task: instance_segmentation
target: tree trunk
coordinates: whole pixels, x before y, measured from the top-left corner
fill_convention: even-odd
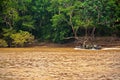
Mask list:
[[[76,32],[73,25],[72,24],[72,29],[74,36],[75,39],[78,40],[77,31]]]
[[[84,40],[82,46],[84,49],[86,46],[86,42],[88,42],[88,30],[89,29],[85,28],[85,35]]]
[[[70,20],[69,18],[69,23],[72,28],[73,33],[76,40],[78,40],[77,32],[74,28],[73,22],[72,21],[72,17],[73,11],[72,9],[70,16],[69,14]]]
[[[95,33],[96,28],[94,27],[91,33],[91,37],[92,45],[94,45],[94,41]]]

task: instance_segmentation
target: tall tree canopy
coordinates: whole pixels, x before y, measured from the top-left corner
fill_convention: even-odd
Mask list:
[[[7,42],[8,46],[11,46],[16,43],[15,42],[14,39],[16,37],[10,37],[14,34],[18,34],[25,31],[29,33],[34,36],[35,36],[35,38],[41,41],[48,41],[57,42],[59,43],[64,42],[65,39],[73,38],[77,39],[81,36],[86,36],[84,37],[91,36],[91,37],[98,36],[116,36],[120,37],[120,1],[118,0],[0,0],[0,39],[3,39],[0,41],[6,40],[3,42]]]

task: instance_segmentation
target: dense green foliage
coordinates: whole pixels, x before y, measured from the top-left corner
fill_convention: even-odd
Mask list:
[[[10,36],[13,41],[13,44],[15,44],[15,46],[24,46],[24,44],[28,43],[32,43],[34,39],[34,36],[30,34],[30,33],[26,31],[21,31],[21,30],[17,33],[13,34]]]
[[[7,47],[8,46],[6,41],[2,39],[0,39],[0,47]]]
[[[41,41],[49,41],[56,42],[60,43],[67,39],[72,38],[78,39],[78,37],[83,36],[92,36],[90,37],[97,36],[119,36],[120,38],[120,1],[118,0],[0,0],[0,39],[4,39],[8,44],[11,47],[13,43],[16,45],[22,46],[29,41],[26,42],[26,38],[24,37],[24,33],[26,34],[27,32],[28,39],[32,37],[29,35],[34,35],[36,39],[40,40]]]

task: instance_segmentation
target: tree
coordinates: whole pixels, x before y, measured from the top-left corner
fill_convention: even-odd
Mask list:
[[[16,33],[16,30],[15,30],[11,28],[5,28],[1,29],[3,30],[3,38],[6,42],[7,41],[8,46],[11,47],[12,45],[12,40],[10,36],[11,36],[11,35]]]
[[[114,36],[119,36],[120,30],[120,5],[120,1],[118,0],[0,0],[0,39],[2,39],[9,43],[8,46],[12,46],[12,42],[11,35],[18,33],[19,33],[20,30],[29,32],[29,33],[34,35],[36,38],[37,39],[41,41],[50,41],[60,43],[70,39],[79,40],[79,36],[80,37],[84,35],[84,40],[83,38],[82,44],[84,45],[88,44],[85,42],[89,41],[93,42],[92,45],[94,44],[94,36]]]
[[[0,47],[7,47],[8,46],[6,41],[2,39],[0,39]]]
[[[41,39],[42,41],[48,39],[46,40],[50,39],[51,33],[51,24],[50,20],[52,15],[51,12],[49,12],[48,8],[50,4],[50,0],[32,0],[31,7],[30,8],[31,14],[33,17],[35,23],[34,27],[35,25],[35,30],[33,32],[34,35],[36,35],[36,37]]]
[[[15,46],[21,46],[22,47],[26,44],[32,43],[34,40],[34,36],[31,34],[29,32],[20,30],[18,33],[13,34],[10,36],[13,41],[13,44],[15,44]]]
[[[81,21],[81,16],[80,11],[82,7],[82,5],[81,1],[77,0],[71,0],[73,1],[69,0],[58,0],[56,1],[54,2],[54,0],[52,0],[52,3],[56,3],[55,2],[57,3],[52,5],[56,6],[55,5],[57,4],[57,8],[59,8],[55,10],[57,10],[55,14],[52,18],[52,20],[53,26],[57,28],[59,26],[63,27],[62,26],[61,23],[65,23],[62,25],[69,26],[69,31],[72,31],[73,37],[76,39],[78,39],[77,33],[79,28],[83,23],[82,19]],[[65,38],[65,33],[63,33],[63,37]]]

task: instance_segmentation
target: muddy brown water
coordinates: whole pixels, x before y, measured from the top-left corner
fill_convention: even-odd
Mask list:
[[[120,50],[94,50],[75,50],[72,48],[0,48],[0,80],[120,80]]]

